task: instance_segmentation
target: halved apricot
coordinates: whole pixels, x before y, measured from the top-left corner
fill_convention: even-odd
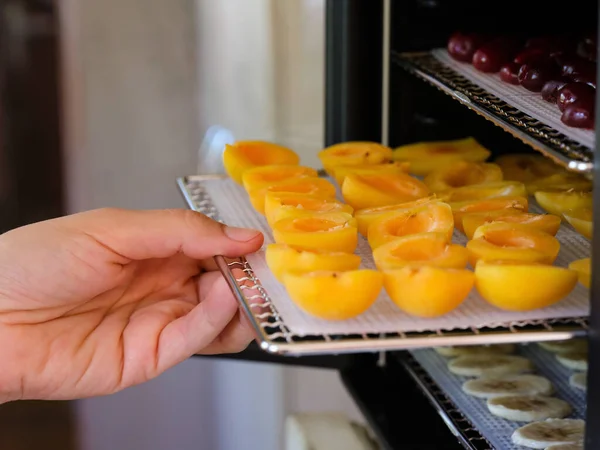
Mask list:
[[[265,201],[267,193],[291,193],[316,196],[333,200],[336,196],[336,191],[335,187],[332,183],[325,179],[317,177],[303,177],[301,178],[288,180],[264,187],[261,187],[251,191],[248,193],[251,204],[261,214],[265,214]]]
[[[585,287],[590,288],[591,282],[591,258],[582,258],[584,259],[575,260],[569,264],[569,269],[573,270],[577,273],[579,282]]]
[[[430,188],[432,192],[440,192],[448,189],[486,183],[498,182],[503,180],[503,175],[502,171],[498,165],[491,163],[482,163],[463,161],[462,160],[451,163],[444,167],[440,167],[427,175],[424,180],[425,184]]]
[[[535,192],[543,190],[565,191],[569,190],[586,191],[593,189],[591,181],[577,174],[569,173],[558,173],[544,178],[536,179],[526,183],[527,192],[531,195],[535,194]]]
[[[369,208],[389,205],[411,201],[428,196],[430,191],[425,184],[419,180],[407,174],[401,173],[392,174],[387,172],[386,174],[376,174],[368,175],[352,174],[345,177],[342,187],[342,193],[345,202],[357,209]]]
[[[253,191],[289,180],[305,177],[318,177],[317,171],[313,168],[297,165],[268,165],[255,167],[247,170],[243,173],[242,178],[243,185],[247,192]]]
[[[410,162],[409,172],[413,174],[418,175],[426,175],[437,169],[441,168],[458,161],[483,162],[490,156],[491,152],[480,144],[473,137],[469,137],[464,139],[441,141],[422,142],[410,144],[398,147],[394,149],[393,158],[395,161]]]
[[[292,246],[276,243],[270,244],[266,247],[265,256],[267,264],[274,275],[280,282],[283,282],[283,275],[288,272],[301,273],[305,273],[319,271],[341,271],[358,270],[362,259],[357,255],[345,252],[336,252]]]
[[[527,213],[516,210],[503,210],[480,213],[473,213],[464,215],[462,219],[463,230],[468,239],[472,239],[475,230],[480,226],[485,224],[502,222],[503,223],[513,223],[525,225],[554,236],[558,232],[561,222],[560,217],[549,214],[541,214]]]
[[[556,215],[562,217],[563,213],[569,210],[573,210],[583,208],[592,208],[593,199],[592,198],[592,191],[579,191],[571,190],[567,191],[557,190],[549,190],[545,191],[537,191],[534,195],[536,200],[541,207],[548,212]]]
[[[344,180],[347,175],[353,174],[368,175],[386,173],[407,173],[409,165],[408,163],[395,162],[391,161],[386,163],[376,164],[363,164],[353,165],[333,166],[332,168],[333,176],[340,187],[342,185]]]
[[[368,229],[367,235],[369,244],[373,250],[386,243],[394,240],[400,237],[418,233],[433,232],[441,233],[445,237],[448,242],[451,240],[454,228],[452,211],[449,205],[441,202],[434,202],[412,208],[389,213],[372,222]]]
[[[383,278],[382,273],[374,270],[356,270],[344,272],[322,271],[299,274],[288,272],[284,275],[284,284],[289,295],[296,305],[305,312],[317,318],[328,320],[347,320],[364,313],[376,300],[382,290]]]
[[[381,270],[387,270],[398,269],[407,266],[417,267],[426,265],[430,266],[446,268],[464,269],[468,263],[468,251],[461,245],[449,243],[447,235],[433,232],[425,232],[404,236],[377,247],[373,252],[373,258],[377,268]]]
[[[371,223],[383,216],[391,212],[396,212],[411,209],[433,202],[440,202],[435,196],[429,196],[413,201],[372,208],[366,208],[355,211],[355,217],[357,221],[359,231],[363,236],[367,237],[369,227]]]
[[[440,316],[448,313],[458,307],[466,298],[472,290],[475,280],[473,272],[466,269],[452,269],[428,266],[413,267],[409,266],[403,268],[384,272],[384,288],[393,302],[402,310],[410,315],[428,318]]]
[[[442,192],[438,192],[438,196],[445,202],[454,202],[485,199],[492,198],[512,196],[519,196],[523,197],[527,195],[524,183],[512,181],[501,181],[477,185],[472,185],[449,189]]]
[[[563,216],[568,223],[577,231],[588,239],[592,239],[593,229],[593,212],[592,208],[584,208],[586,207],[572,210],[568,210],[563,213]]]
[[[556,258],[560,249],[560,243],[555,237],[547,233],[520,224],[510,223],[490,223],[478,227],[473,235],[473,239],[468,242],[466,246],[469,251],[469,260],[473,268],[478,260],[501,260],[531,262],[552,264]]]
[[[515,311],[527,311],[550,306],[560,301],[572,291],[577,282],[577,273],[570,269],[542,264],[529,262],[501,261],[478,261],[475,270],[476,288],[484,299],[491,304],[504,310]]]
[[[294,246],[338,252],[353,253],[357,245],[358,235],[355,219],[348,213],[322,213],[304,217],[284,219],[276,222],[273,226],[273,235],[276,242]]]
[[[336,144],[319,151],[318,156],[326,172],[333,177],[333,167],[340,166],[374,164],[380,164],[392,161],[392,149],[377,142],[359,141],[351,141]]]
[[[319,213],[342,212],[353,214],[353,209],[351,206],[334,199],[321,197],[317,195],[309,195],[281,192],[269,192],[265,197],[265,215],[268,223],[272,227],[274,223],[285,218],[298,217]]]
[[[500,156],[493,161],[502,169],[504,175],[504,179],[518,181],[525,183],[547,177],[559,173],[564,173],[566,170],[541,154],[530,154],[524,153],[522,154],[509,154]]]
[[[457,202],[453,202],[449,203],[452,209],[454,217],[454,225],[458,230],[463,231],[462,224],[462,219],[465,214],[503,210],[524,211],[528,211],[528,201],[526,197],[514,196],[508,196],[478,200],[472,200]]]
[[[292,150],[286,147],[272,143],[263,141],[238,141],[231,145],[226,144],[223,154],[223,162],[226,173],[235,181],[240,184],[244,183],[242,179],[244,171],[257,166],[274,165],[298,165],[300,161],[299,156]]]

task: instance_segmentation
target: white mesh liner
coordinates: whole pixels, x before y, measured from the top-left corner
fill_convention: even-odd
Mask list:
[[[472,82],[505,102],[534,118],[546,124],[584,146],[594,148],[595,134],[593,130],[587,130],[570,127],[560,121],[561,113],[556,105],[551,104],[543,100],[540,93],[535,93],[527,90],[521,86],[510,84],[502,81],[498,74],[489,74],[483,73],[474,68],[471,64],[459,62],[451,58],[446,49],[436,49],[431,52],[435,58]]]
[[[246,257],[288,329],[295,335],[385,333],[436,330],[449,330],[458,328],[483,327],[494,327],[504,325],[508,323],[542,319],[580,317],[589,315],[589,291],[579,284],[568,297],[554,306],[529,312],[512,312],[499,310],[483,300],[474,288],[468,298],[455,310],[441,317],[424,319],[413,317],[399,310],[383,290],[375,304],[359,317],[350,320],[338,322],[317,319],[301,311],[290,299],[283,285],[278,282],[267,267],[263,250]],[[243,187],[228,179],[202,181],[205,189],[218,211],[220,219],[228,225],[256,228],[265,234],[265,245],[273,242],[271,231],[264,217],[256,212],[251,205]],[[590,242],[570,228],[562,227],[557,236],[561,243],[561,249],[555,265],[566,266],[572,261],[590,255]],[[362,257],[364,268],[375,268],[371,250],[366,240],[360,236],[356,253]],[[464,245],[466,241],[465,235],[455,232],[454,241]]]
[[[462,383],[471,378],[454,375],[447,368],[448,359],[441,356],[431,349],[411,351],[413,356],[439,387],[461,412],[490,443],[495,450],[519,450],[524,448],[512,444],[511,437],[513,431],[526,423],[505,420],[491,414],[487,408],[485,400],[473,397],[464,393],[462,389]],[[541,348],[536,344],[523,344],[518,347],[517,353],[530,359],[536,367],[536,373],[546,377],[553,383],[555,390],[553,396],[567,401],[573,407],[573,412],[568,418],[585,419],[585,392],[569,385],[569,377],[573,372],[561,365],[556,359],[552,353]]]

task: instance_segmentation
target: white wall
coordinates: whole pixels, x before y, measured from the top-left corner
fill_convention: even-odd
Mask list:
[[[67,167],[70,212],[108,205],[133,208],[154,208],[183,206],[173,182],[177,176],[188,174],[197,163],[197,152],[204,130],[216,124],[228,127],[239,138],[273,139],[297,149],[306,165],[318,166],[316,154],[323,142],[323,0],[61,0],[64,33]],[[280,450],[281,424],[288,411],[340,410],[359,420],[360,416],[342,387],[335,372],[237,362],[211,361],[195,359],[184,363],[153,382],[110,397],[80,401],[78,408],[82,431],[82,450],[137,449]]]

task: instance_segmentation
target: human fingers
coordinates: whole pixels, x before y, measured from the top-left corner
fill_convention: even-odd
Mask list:
[[[242,311],[238,312],[220,335],[212,342],[198,353],[201,355],[227,354],[238,353],[247,348],[250,343],[255,337],[254,331],[248,320]]]

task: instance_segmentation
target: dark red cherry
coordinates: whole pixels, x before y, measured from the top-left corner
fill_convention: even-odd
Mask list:
[[[595,98],[596,90],[587,84],[578,82],[570,82],[558,90],[557,104],[560,110],[564,111],[569,104],[579,101],[588,101]]]
[[[554,104],[557,102],[558,94],[559,89],[560,89],[568,83],[568,81],[564,79],[560,79],[558,80],[551,80],[545,83],[543,87],[541,92],[542,98],[546,101]]]
[[[561,117],[561,121],[567,125],[575,128],[594,129],[595,127],[595,98],[589,98],[579,100],[566,106]]]
[[[503,65],[500,69],[500,77],[502,81],[515,85],[519,85],[518,76],[518,72],[520,68],[520,65],[514,62],[510,62]]]
[[[471,62],[475,51],[485,42],[485,38],[481,35],[474,33],[467,34],[460,32],[455,32],[450,38],[447,45],[447,49],[451,57],[452,57],[456,60],[463,62]]]
[[[551,80],[557,78],[558,73],[558,69],[556,65],[547,61],[541,62],[535,62],[524,64],[519,68],[518,79],[519,83],[525,88],[534,92],[540,92],[546,83]]]

